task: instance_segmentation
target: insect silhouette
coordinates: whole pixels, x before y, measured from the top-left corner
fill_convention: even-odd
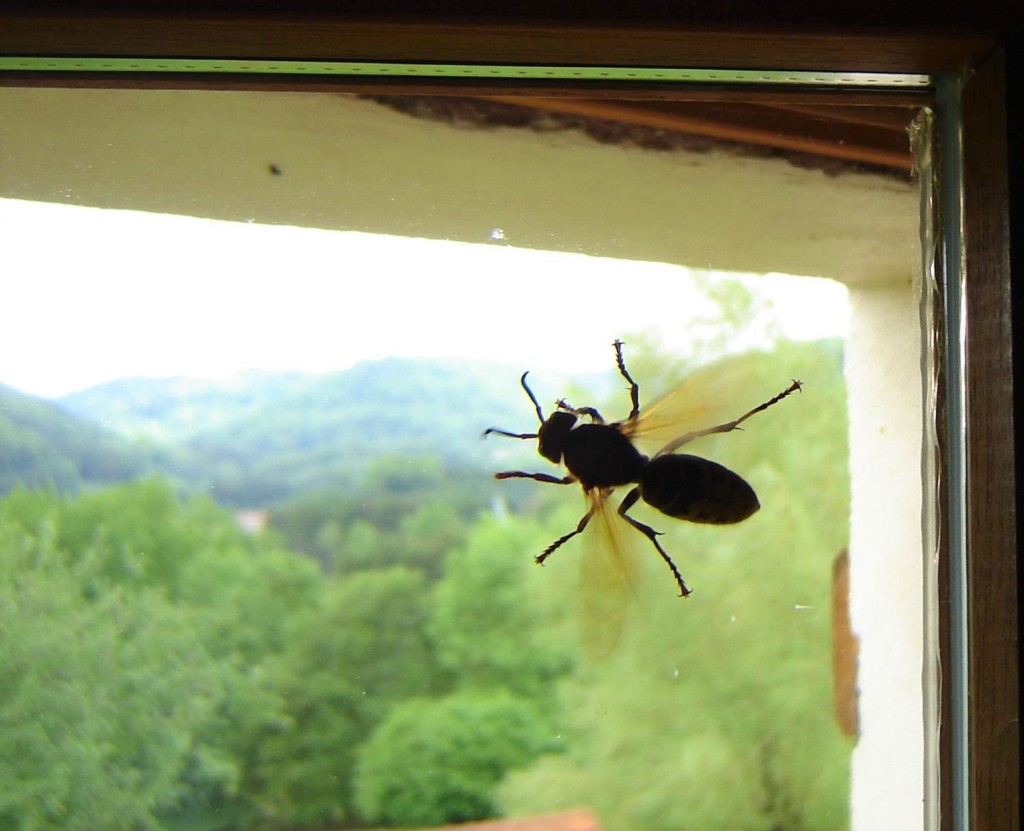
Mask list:
[[[608,424],[594,407],[573,407],[564,400],[557,401],[555,410],[546,418],[523,373],[520,383],[533,404],[541,425],[536,433],[516,433],[490,427],[483,435],[495,434],[518,439],[538,439],[538,453],[553,464],[564,464],[569,474],[561,477],[546,473],[506,471],[495,474],[496,479],[526,478],[565,486],[579,481],[591,505],[574,529],[555,540],[535,560],[540,565],[568,540],[583,532],[596,514],[608,524],[607,501],[616,487],[634,485],[617,508],[617,515],[648,539],[671,571],[682,598],[691,593],[676,565],[657,539],[660,533],[627,513],[640,499],[667,516],[703,524],[733,524],[747,519],[761,506],[752,487],[742,477],[722,465],[701,457],[673,452],[694,440],[712,434],[731,432],[753,416],[765,410],[803,387],[796,379],[779,394],[734,419],[696,430],[678,433],[687,420],[671,414],[676,398],[693,390],[686,382],[640,414],[638,385],[626,369],[620,340],[613,343],[618,371],[629,385],[631,408],[627,419]],[[648,458],[633,443],[646,434],[662,436],[674,428],[675,435]]]

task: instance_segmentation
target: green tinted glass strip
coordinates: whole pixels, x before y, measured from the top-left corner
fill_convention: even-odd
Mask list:
[[[13,57],[0,57],[0,71],[126,73],[299,75],[304,76],[379,77],[457,79],[549,80],[823,86],[874,88],[927,88],[931,83],[928,75],[890,73],[782,71],[621,67],[400,63],[256,60]]]

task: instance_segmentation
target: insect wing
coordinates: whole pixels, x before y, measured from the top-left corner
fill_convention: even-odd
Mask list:
[[[586,652],[591,658],[600,660],[608,657],[618,644],[637,582],[637,557],[633,532],[617,513],[610,497],[611,490],[602,491],[595,489],[588,493],[594,513],[582,539],[585,551],[581,564],[581,587],[579,603],[581,642]]]
[[[641,409],[640,417],[634,422],[623,422],[620,428],[645,453],[652,454],[674,440],[690,432],[704,429],[736,419],[759,402],[758,396],[769,386],[765,384],[762,366],[756,355],[747,354],[727,358],[696,370],[674,388]]]

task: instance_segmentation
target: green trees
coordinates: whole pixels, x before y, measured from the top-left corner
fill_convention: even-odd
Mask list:
[[[509,770],[525,765],[554,744],[550,730],[530,702],[501,690],[459,692],[436,700],[423,699],[406,701],[393,710],[361,752],[356,779],[358,798],[362,813],[368,820],[392,826],[430,826],[494,816],[494,789]]]
[[[281,641],[285,609],[307,601],[318,588],[319,574],[310,563],[244,537],[228,515],[206,502],[179,503],[167,486],[155,480],[91,493],[69,501],[44,492],[15,492],[0,503],[0,753],[5,787],[0,802],[0,825],[10,829],[169,828],[180,809],[201,815],[223,809],[225,817],[252,815],[258,800],[244,789],[246,744],[275,713],[276,700],[250,683]]]
[[[553,605],[552,587],[527,553],[541,548],[547,532],[526,518],[500,521],[490,517],[479,520],[470,530],[465,543],[451,552],[446,562],[445,575],[436,588],[429,627],[440,665],[465,689],[484,690],[504,689],[537,701],[553,702],[556,681],[570,669],[572,652],[558,634],[565,629],[561,611]]]
[[[230,515],[205,500],[182,501],[158,479],[63,498],[45,491],[16,491],[0,502],[0,751],[4,778],[0,825],[21,831],[56,828],[311,828],[399,816],[373,796],[409,789],[404,764],[390,765],[381,750],[412,707],[438,714],[438,723],[427,729],[428,757],[446,757],[440,778],[463,776],[469,784],[409,797],[438,821],[490,815],[494,788],[508,767],[523,764],[547,747],[554,696],[550,683],[568,667],[564,659],[522,634],[529,621],[528,594],[520,584],[529,572],[515,539],[492,521],[485,524],[448,577],[437,579],[443,568],[439,541],[465,533],[442,505],[387,519],[401,536],[359,519],[363,526],[405,546],[373,562],[362,556],[328,576],[313,560],[278,548],[275,534],[251,537],[239,531]],[[383,477],[393,502],[422,492],[421,474]],[[492,581],[503,599],[498,618],[478,619],[480,589]],[[467,747],[477,733],[495,744],[477,759],[450,744],[458,735]]]
[[[0,773],[0,826],[17,831],[42,831],[46,829],[155,828],[157,812],[175,799],[199,729],[211,718],[223,693],[223,680],[214,660],[203,646],[198,615],[170,603],[158,589],[146,588],[131,592],[120,586],[102,587],[102,554],[96,547],[70,564],[56,544],[51,525],[41,527],[38,537],[28,535],[5,515],[0,518]]]
[[[342,491],[317,491],[289,501],[274,509],[274,527],[281,532],[289,547],[317,559],[328,572],[347,573],[404,564],[436,579],[441,574],[446,554],[460,542],[467,526],[486,505],[495,491],[488,474],[479,469],[442,464],[437,458],[387,454],[372,462],[359,488]]]
[[[494,816],[496,787],[509,770],[525,766],[543,752],[556,749],[557,680],[571,668],[567,651],[545,626],[555,618],[530,600],[538,595],[539,575],[523,553],[544,535],[535,525],[483,518],[472,527],[464,544],[449,553],[443,578],[436,585],[426,627],[439,669],[446,682],[441,695],[406,699],[393,707],[359,752],[355,781],[357,803],[365,819],[396,826],[433,825]]]
[[[284,823],[313,825],[351,821],[358,817],[353,804],[352,779],[357,751],[375,727],[397,702],[433,692],[442,686],[426,633],[429,594],[422,575],[402,567],[363,572],[329,585],[318,607],[297,613],[287,646],[275,662],[270,682],[284,703],[283,718],[266,736],[259,751],[258,773],[265,789],[266,808]]]

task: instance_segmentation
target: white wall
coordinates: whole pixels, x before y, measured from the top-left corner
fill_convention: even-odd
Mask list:
[[[849,394],[852,493],[850,556],[851,620],[860,645],[858,675],[860,736],[852,757],[852,831],[914,831],[923,827],[924,765],[923,639],[922,442],[922,346],[917,285],[909,279],[900,284],[851,289],[852,325],[846,353],[846,375]]]

